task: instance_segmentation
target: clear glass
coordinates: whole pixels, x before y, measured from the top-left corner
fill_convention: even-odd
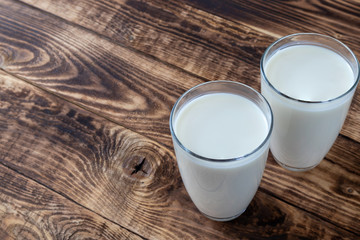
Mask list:
[[[350,105],[359,80],[359,63],[352,51],[340,41],[330,37],[313,33],[300,33],[287,36],[280,39],[275,42],[267,48],[260,62],[261,80],[261,91],[264,96],[269,102],[272,108],[274,116],[274,126],[272,138],[270,144],[271,151],[276,161],[285,168],[294,171],[305,171],[313,168],[318,165],[330,149],[337,137],[345,120]],[[276,89],[268,79],[265,73],[266,65],[274,54],[279,50],[296,45],[312,45],[324,47],[342,56],[349,63],[354,75],[354,84],[347,92],[333,99],[325,101],[305,101],[293,98]]]
[[[244,212],[254,196],[260,183],[267,159],[269,147],[269,141],[272,130],[273,119],[271,109],[268,103],[262,95],[251,88],[240,83],[228,81],[213,81],[198,85],[184,93],[175,104],[170,115],[170,127],[177,161],[183,182],[192,200],[198,209],[206,216],[211,219],[219,221],[226,221],[234,219]],[[263,113],[267,121],[268,127],[267,137],[254,151],[238,157],[230,159],[213,159],[198,155],[188,149],[179,141],[174,130],[174,123],[180,110],[188,103],[201,96],[213,93],[230,93],[242,96],[254,102],[260,109]]]

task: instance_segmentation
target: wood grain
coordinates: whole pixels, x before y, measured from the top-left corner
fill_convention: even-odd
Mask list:
[[[0,24],[5,27],[0,28],[1,64],[2,68],[8,72],[16,75],[69,100],[101,114],[126,127],[157,140],[162,143],[171,146],[168,122],[170,110],[177,98],[187,89],[204,81],[199,78],[191,75],[179,69],[175,69],[167,65],[101,38],[88,31],[69,25],[58,19],[50,17],[32,9],[11,1],[1,1],[0,8],[1,15]],[[21,24],[23,22],[28,23],[27,25]]]
[[[179,1],[158,1],[116,0],[88,1],[82,0],[75,2],[67,0],[53,1],[24,0],[26,3],[47,12],[109,38],[117,43],[150,55],[161,61],[168,63],[192,73],[210,80],[227,79],[246,80],[251,73],[256,74],[258,64],[263,51],[269,42],[273,41],[273,37],[265,35],[243,24],[234,22],[196,9]],[[93,19],[102,16],[95,24]]]
[[[161,208],[171,205],[167,192],[174,188],[179,187],[181,183],[172,153],[162,149],[159,145],[103,119],[97,120],[81,109],[71,108],[64,102],[30,86],[24,87],[24,83],[9,76],[2,75],[0,82],[2,87],[1,102],[1,129],[4,136],[0,139],[1,149],[1,163],[30,177],[66,196],[79,204],[95,211],[102,216],[106,216],[140,234],[160,236],[175,235],[171,231],[177,231],[172,227],[164,228],[157,226],[155,216],[160,215]],[[146,159],[141,170],[134,171],[142,159]]]
[[[348,230],[360,235],[360,228],[358,224],[352,224],[360,219],[360,178],[359,174],[360,170],[360,144],[350,139],[343,137],[339,137],[331,150],[324,160],[315,168],[310,171],[299,173],[286,170],[279,166],[271,157],[266,167],[262,182],[260,186],[264,192],[277,197],[300,208],[305,209],[313,214],[329,221],[338,226],[343,226]]]
[[[287,203],[263,192],[258,192],[248,211],[235,221],[228,223],[217,223],[206,218],[198,212],[188,196],[182,184],[175,162],[173,154],[160,145],[139,135],[96,116],[28,84],[0,71],[0,107],[0,117],[2,136],[0,140],[0,163],[28,177],[97,214],[143,237],[153,239],[196,239],[200,237],[222,239],[281,237],[295,238],[306,237],[327,239],[343,236],[353,238],[357,235],[321,218]]]
[[[51,0],[47,1],[31,0],[22,0],[26,3],[93,31],[129,48],[134,49],[150,55],[163,62],[169,63],[188,72],[209,80],[225,79],[243,82],[259,90],[260,86],[259,75],[259,62],[263,52],[273,41],[282,36],[297,32],[316,32],[326,34],[337,38],[347,44],[360,57],[360,45],[358,39],[360,23],[360,7],[358,2],[349,0],[345,3],[338,1],[327,2],[313,1],[273,1],[269,2],[257,1],[209,1],[205,0],[185,1],[137,1],[131,0],[125,1],[117,0],[87,1]],[[360,131],[357,125],[360,120],[360,115],[356,114],[360,104],[360,96],[358,92],[355,97],[347,119],[341,133],[355,140],[360,142]],[[176,77],[180,84],[189,80]],[[94,23],[93,19],[99,16],[101,20]]]
[[[15,1],[5,0],[0,2],[0,67],[10,74],[0,73],[0,127],[2,134],[0,140],[0,163],[10,171],[14,170],[87,209],[84,214],[93,213],[145,238],[156,239],[194,239],[202,237],[219,239],[270,238],[315,238],[322,239],[343,238],[358,239],[360,230],[356,223],[359,218],[359,138],[359,93],[355,99],[340,138],[322,163],[312,171],[300,174],[292,174],[279,167],[271,157],[267,164],[260,190],[244,215],[230,223],[216,223],[205,218],[195,209],[182,184],[171,148],[168,118],[171,107],[179,95],[195,84],[223,77],[244,82],[259,90],[258,66],[254,67],[266,46],[288,27],[268,31],[259,25],[235,17],[236,9],[230,9],[229,15],[219,12],[215,5],[201,5],[198,0],[190,3],[155,1],[44,1],[26,0],[28,5]],[[352,44],[357,38],[340,24],[331,27]],[[284,10],[293,4],[309,6],[307,1],[285,3]],[[267,5],[262,8],[256,6],[265,16],[270,9]],[[350,12],[350,21],[357,22],[358,17]],[[61,98],[44,92],[36,87],[50,91]],[[305,21],[309,28],[316,29],[309,21]],[[68,102],[74,103],[90,111],[86,111]],[[209,4],[220,4],[209,0]],[[30,86],[26,81],[38,87]],[[6,232],[5,237],[12,237]],[[283,25],[291,26],[291,22]]]
[[[0,239],[4,240],[11,239],[32,239],[36,240],[57,239],[137,239],[143,239],[138,236],[90,211],[42,185],[18,173],[7,168],[0,163]]]
[[[298,32],[316,32],[326,34],[345,42],[358,53],[360,49],[359,42],[357,37],[360,33],[360,14],[360,2],[355,0],[345,1],[338,0],[334,1],[326,1],[314,0],[306,1],[302,0],[298,1],[283,1],[277,0],[269,2],[267,1],[253,1],[239,0],[233,1],[229,0],[221,1],[211,0],[207,1],[203,0],[186,0],[185,2],[194,7],[228,19],[250,25],[261,31],[267,32],[274,35],[286,35]]]

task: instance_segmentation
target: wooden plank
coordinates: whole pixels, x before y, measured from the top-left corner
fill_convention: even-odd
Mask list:
[[[222,17],[250,25],[260,31],[282,36],[298,32],[316,32],[329,35],[347,43],[355,52],[359,53],[360,48],[357,37],[360,33],[360,5],[359,1],[354,0],[346,1],[341,0],[331,1],[321,1],[317,0],[305,1],[253,1],[249,2],[245,0],[227,0],[223,1],[209,0],[186,0],[185,2],[194,7]]]
[[[126,127],[148,136],[170,147],[171,141],[168,124],[169,114],[172,106],[176,100],[186,89],[203,82],[203,80],[180,70],[159,62],[153,59],[120,46],[87,31],[67,24],[60,20],[46,15],[16,2],[6,0],[0,2],[0,41],[1,49],[0,65],[8,72],[24,78],[71,101],[81,105],[92,111],[99,113]]]
[[[41,1],[35,0],[23,0],[25,3],[60,17],[72,23],[79,25],[99,34],[103,35],[120,44],[156,57],[158,59],[210,80],[227,79],[245,79],[254,72],[258,70],[258,66],[263,50],[275,38],[263,34],[243,24],[234,22],[196,9],[179,1],[161,1],[114,0],[89,1],[83,0],[78,1],[62,0],[58,1],[54,0]],[[102,19],[94,23],[93,18]]]
[[[360,22],[359,5],[356,1],[320,2],[316,1],[310,2],[302,1],[298,2],[256,1],[209,1],[205,0],[191,1],[187,4],[182,1],[159,1],[143,2],[132,0],[125,1],[117,0],[88,1],[52,0],[43,1],[35,0],[22,0],[26,3],[110,38],[120,44],[143,52],[196,75],[211,80],[225,79],[243,82],[259,90],[260,86],[259,75],[259,63],[262,53],[268,45],[281,36],[297,32],[317,32],[326,34],[337,38],[350,46],[359,57],[360,47],[358,40]],[[360,106],[360,96],[358,92],[355,97],[346,122],[341,132],[342,134],[360,142],[360,130],[357,126],[360,121],[360,115],[356,114]],[[180,83],[187,82],[189,78],[176,77]],[[94,22],[94,17],[98,17],[102,20]],[[167,124],[166,118],[163,123]]]
[[[315,168],[306,172],[291,172],[277,165],[271,156],[265,170],[262,182],[260,186],[265,192],[275,196],[314,214],[315,215],[328,220],[339,226],[341,226],[360,235],[360,228],[358,224],[352,224],[360,220],[360,161],[360,143],[354,141],[340,136],[336,141],[333,147],[325,159]]]
[[[163,67],[164,68],[168,69],[169,74],[170,73],[174,71],[171,67],[161,63],[154,61],[156,62],[151,65],[150,65],[149,69],[153,68],[157,65],[155,64],[160,64],[157,66],[161,66],[158,69],[163,71]],[[333,208],[336,206],[329,205],[331,206],[321,206],[322,211],[324,210],[325,214],[324,216],[328,216],[326,215],[332,212],[330,211],[335,211],[336,213],[336,209]],[[71,37],[71,36],[67,31],[73,30],[75,29],[70,26],[66,25],[66,29],[59,28],[55,28],[55,30],[59,30],[60,33],[58,34],[64,34],[64,32],[70,35],[65,35]],[[144,59],[146,60],[143,60],[144,64],[146,63],[150,64],[152,62],[151,60],[150,62],[148,57],[140,57],[143,55],[139,54],[138,56],[140,56],[135,60],[139,60]],[[43,75],[42,77],[40,73],[38,73],[37,80],[41,79],[43,80],[39,81],[37,82],[45,81],[45,77]],[[293,198],[295,199],[292,199],[294,205],[296,206],[297,204],[297,202],[302,201],[302,200],[298,198]],[[164,82],[166,82],[168,79],[164,73],[164,78],[159,78],[161,79],[165,79],[166,81],[165,81],[159,86],[164,87],[165,90],[167,86],[163,86]],[[332,171],[326,173],[330,176],[338,169],[334,168],[336,169],[331,169]],[[17,67],[21,66],[23,69],[24,65],[25,64],[21,65],[21,61],[20,61],[18,62],[17,63]],[[180,88],[177,88],[177,90],[182,89],[182,88],[179,83],[174,83],[174,86],[180,86]],[[85,36],[90,36],[90,38],[93,37],[93,39],[98,39],[93,35],[89,34],[87,35],[85,34]],[[24,70],[22,73],[24,76],[34,74],[33,72],[24,74]],[[47,18],[42,15],[43,18],[47,19],[51,24],[51,18]],[[281,191],[285,191],[287,187],[282,186]],[[188,76],[192,79],[198,79],[191,75]],[[263,189],[275,190],[270,187],[267,187]],[[340,146],[340,149],[344,149],[347,147],[345,146]],[[326,192],[320,194],[325,197],[326,195],[327,197]],[[341,154],[340,151],[336,153],[336,156],[338,156]],[[269,186],[271,181],[271,179],[267,179],[269,180],[264,180],[269,182]],[[307,207],[305,201],[302,206]],[[179,73],[185,74],[181,76],[186,76],[186,74],[179,71]],[[57,91],[64,92],[63,88]],[[51,83],[55,85],[57,81],[54,81]],[[144,121],[145,124],[151,124],[148,122]],[[24,12],[21,13],[24,14],[26,17],[26,11]],[[87,74],[91,76],[91,70],[89,74],[88,72]],[[15,69],[16,65],[11,66]],[[63,22],[59,21],[59,25],[61,25],[61,23]],[[142,81],[144,80],[142,78],[138,78]],[[312,185],[313,187],[317,187],[317,185]],[[344,219],[345,217],[346,219],[347,214],[346,212]],[[73,47],[75,46],[71,46],[71,49],[75,48]],[[151,78],[157,80],[159,79],[157,78]],[[132,83],[135,84],[139,84],[136,82]],[[19,36],[24,36],[20,34],[19,34]],[[324,191],[321,189],[320,187],[320,191]],[[203,80],[201,79],[200,79],[199,82]],[[69,46],[70,48],[70,44],[66,46]],[[46,76],[49,76],[45,74],[43,74]],[[179,79],[184,79],[180,77]],[[166,120],[166,125],[167,123],[167,118]],[[280,185],[276,186],[277,187],[281,186]],[[117,49],[115,46],[114,49]],[[111,56],[111,54],[107,55],[110,56]],[[136,62],[134,59],[133,62]],[[296,184],[296,182],[292,183],[295,184]],[[322,208],[326,207],[323,210]],[[104,39],[105,43],[108,43],[105,41]],[[320,213],[321,215],[324,213]],[[68,89],[65,90],[69,91]],[[29,71],[29,69],[26,70]],[[87,85],[85,84],[84,84],[85,86]],[[276,166],[275,163],[274,166]],[[76,32],[78,31],[73,31]],[[86,40],[85,42],[87,43]],[[114,45],[109,45],[112,46]],[[130,52],[132,53],[131,50]],[[125,113],[124,116],[126,115]],[[82,31],[81,33],[83,33]],[[19,43],[18,45],[20,45]],[[114,59],[116,59],[115,57]],[[174,74],[173,76],[175,76]],[[170,78],[169,80],[171,80]],[[355,114],[354,116],[356,116]],[[280,194],[279,196],[281,196]],[[325,205],[324,203],[323,205]],[[35,15],[36,17],[36,14]],[[147,75],[146,76],[147,78]],[[336,173],[335,174],[336,176]],[[351,227],[350,228],[351,230]]]
[[[360,130],[359,126],[360,122],[360,113],[359,115],[360,109],[360,90],[359,86],[358,86],[352,101],[347,117],[341,130],[340,133],[341,134],[345,136],[349,137],[358,142],[360,142]]]
[[[284,202],[261,191],[257,194],[246,213],[234,221],[227,223],[220,223],[207,219],[198,212],[183,187],[173,154],[160,145],[154,142],[104,119],[96,116],[13,77],[0,71],[0,125],[1,129],[0,150],[0,163],[28,177],[96,213],[146,238],[163,239],[197,239],[201,237],[223,239],[282,237],[296,238],[307,237],[327,239],[334,237],[344,237],[355,238],[356,234],[326,221],[322,218]],[[142,170],[135,167],[144,161]],[[3,178],[12,179],[11,175]]]
[[[54,192],[32,180],[25,177],[16,172],[9,169],[0,164],[0,239],[4,240],[9,239],[32,239],[37,240],[58,239],[142,239],[142,238],[88,210],[76,204],[57,193]]]

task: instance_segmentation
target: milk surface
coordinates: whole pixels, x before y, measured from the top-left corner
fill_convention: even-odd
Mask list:
[[[265,140],[268,130],[268,125],[265,117],[259,108],[251,101],[238,95],[227,93],[215,93],[205,95],[193,100],[180,110],[175,122],[175,132],[178,138],[183,145],[193,152],[204,157],[219,159],[236,158],[252,152]]]
[[[174,144],[174,147],[179,168],[184,184],[193,202],[201,212],[209,217],[220,221],[232,219],[244,212],[254,196],[260,183],[267,158],[269,146],[269,139],[260,147],[266,138],[269,131],[270,125],[262,111],[251,101],[239,95],[227,93],[212,93],[197,98],[186,104],[176,117],[174,124],[174,131],[182,144],[193,152],[204,157],[222,159],[217,162],[200,159],[186,151],[178,144]],[[240,157],[252,152],[252,154],[240,160],[224,161],[226,159]]]
[[[333,101],[318,103],[308,103],[300,102],[282,96],[272,89],[262,75],[262,93],[270,103],[274,114],[274,125],[270,148],[276,160],[283,166],[293,170],[305,170],[313,167],[320,163],[332,146],[345,120],[355,89],[341,98]],[[265,73],[269,82],[278,90],[284,94],[293,98],[309,101],[324,101],[336,98],[347,92],[355,82],[354,72],[345,59],[336,53],[322,47],[307,45],[298,45],[279,50],[265,63]]]
[[[353,71],[346,60],[338,54],[326,48],[312,45],[299,45],[286,48],[275,53],[265,67],[265,72],[268,79],[275,88],[281,92],[293,98],[309,101],[326,101],[337,97],[343,94],[353,86],[355,80]]]

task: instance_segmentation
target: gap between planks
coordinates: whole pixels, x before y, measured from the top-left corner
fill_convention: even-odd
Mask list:
[[[29,179],[37,184],[41,185],[55,194],[59,195],[63,197],[73,203],[82,208],[87,210],[96,215],[120,227],[137,236],[145,240],[147,240],[148,239],[143,236],[139,235],[140,234],[133,231],[106,217],[96,212],[89,208],[88,208],[81,204],[75,201],[71,198],[70,198],[66,195],[61,193],[50,187],[26,175],[19,171],[8,166],[2,162],[0,162],[0,164],[11,171],[12,171],[28,179]]]
[[[283,202],[286,203],[286,204],[301,210],[304,212],[305,212],[310,215],[312,215],[330,224],[347,232],[355,235],[359,235],[358,234],[354,232],[344,228],[343,227],[332,222],[328,221],[328,219],[323,217],[320,215],[316,214],[316,212],[312,212],[305,209],[290,202],[277,196],[276,194],[272,194],[271,191],[270,191],[265,188],[259,187],[258,191],[260,191],[268,195],[273,197],[278,200]],[[327,160],[325,157],[323,160]]]
[[[172,64],[162,60],[152,55],[136,49],[132,47],[126,46],[115,40],[102,34],[87,28],[58,16],[18,0],[13,0],[27,6],[28,7],[40,12],[50,17],[59,19],[67,24],[68,24],[92,33],[115,44],[123,47],[129,49],[134,52],[150,58],[172,68],[179,70],[185,73],[198,78],[205,82],[210,80],[191,72]],[[89,109],[84,105],[74,102],[51,91],[39,86],[28,80],[26,78],[20,77],[5,70],[1,69],[5,73],[10,75],[35,87],[64,101],[74,105],[90,113],[105,119],[113,123],[138,134],[148,139],[148,137],[132,129],[125,127],[119,122],[114,120],[99,113],[93,111]],[[324,219],[319,216],[314,212],[310,212],[304,209],[294,205],[285,200],[278,197],[272,194],[265,189],[259,187],[259,190],[266,194],[271,196],[289,205],[297,208],[303,211],[320,218],[333,225],[352,233],[352,232]],[[121,227],[122,226],[103,216],[85,207],[64,195],[54,190],[19,172],[18,173],[45,187],[84,208]],[[243,23],[243,25],[262,33],[268,36],[275,38],[281,37],[280,35],[272,33],[264,29],[248,24]],[[355,140],[341,134],[340,135],[357,143]],[[167,149],[169,148],[161,142],[157,142],[162,146]],[[18,172],[15,170],[10,168],[3,164],[1,164],[13,171]],[[123,228],[125,229],[139,236],[139,235],[124,227]],[[227,19],[228,21],[232,21],[231,19]],[[196,8],[197,9],[203,11],[203,10]],[[140,236],[141,237],[145,239],[144,237]]]
[[[204,81],[205,82],[209,81],[209,80],[201,76],[170,63],[160,59],[159,58],[155,56],[142,51],[130,46],[128,46],[124,44],[105,35],[83,26],[70,21],[52,13],[43,10],[20,0],[11,0],[17,2],[18,2],[23,5],[25,5],[30,8],[42,13],[43,14],[52,18],[58,19],[73,27],[81,29],[97,36],[100,38],[104,39],[114,44],[130,50],[136,53],[156,61],[175,69],[194,77],[198,78]]]
[[[87,107],[77,103],[75,103],[57,94],[42,87],[38,86],[32,82],[22,77],[17,76],[14,74],[10,73],[3,69],[0,69],[3,72],[11,76],[35,87],[69,104],[72,104],[82,109],[87,112],[96,116],[102,118],[123,128],[136,133],[140,135],[146,139],[150,139],[148,137],[131,129],[122,126],[122,125],[115,121],[90,110]],[[37,180],[30,177],[17,170],[10,167],[0,162],[0,164],[9,169],[45,187],[51,191],[64,197],[70,201],[85,209],[90,211],[108,221],[109,221],[144,239],[148,239],[121,225],[102,215],[90,209],[75,201],[71,198],[66,195],[61,193],[42,183],[37,181]],[[335,224],[327,219],[320,216],[314,212],[309,211],[286,200],[281,198],[267,190],[265,188],[259,187],[258,191],[260,191],[288,205],[296,208],[303,212],[316,217],[336,227],[344,230],[349,233],[357,235],[357,234],[349,230]],[[167,146],[160,142],[157,142],[164,148],[169,150]],[[345,136],[343,137],[357,143],[358,142],[354,140]]]
[[[63,18],[59,16],[36,7],[30,4],[24,2],[20,0],[12,0],[26,6],[52,18],[58,19],[73,27],[81,29],[97,36],[110,42],[114,44],[122,47],[128,49],[133,52],[154,60],[172,68],[178,70],[191,76],[193,76],[205,82],[211,81],[206,78],[192,72],[160,59],[157,57],[132,47],[128,46],[105,35],[95,31],[73,22]],[[26,79],[15,74],[9,72],[2,68],[0,69],[10,75],[28,83],[42,90],[59,98],[77,106],[91,113],[101,117],[124,128],[136,133],[148,139],[150,138],[137,131],[124,126],[119,122],[100,113],[91,110],[86,106],[72,101],[63,96],[61,96],[50,90],[48,90]],[[282,37],[282,35],[270,32],[265,29],[246,23],[241,23],[245,26],[262,33],[275,39]],[[340,133],[338,134],[342,136],[355,142],[358,141]],[[186,4],[187,5],[204,12],[204,10],[194,6]],[[222,18],[235,23],[237,23],[231,19],[220,17]],[[161,142],[157,142],[166,148],[169,148]],[[206,12],[213,15],[215,14],[208,12]]]
[[[175,69],[194,77],[198,78],[205,82],[210,81],[204,77],[184,69],[166,61],[162,60],[155,56],[137,49],[133,47],[126,45],[117,40],[116,40],[94,30],[85,27],[81,25],[68,20],[62,17],[34,6],[30,4],[24,2],[20,0],[12,0],[19,3],[44,14],[45,15],[62,21],[69,25],[83,30],[93,34],[99,37],[117,45],[149,58]],[[259,32],[264,34],[265,36],[269,36],[275,39],[282,37],[282,35],[270,32],[269,31],[247,23],[241,22],[242,25]],[[227,20],[236,24],[238,23],[230,19],[219,16],[218,17]],[[186,5],[196,9],[205,13],[205,11],[199,8],[186,4]],[[207,14],[215,15],[210,12],[206,12]]]

